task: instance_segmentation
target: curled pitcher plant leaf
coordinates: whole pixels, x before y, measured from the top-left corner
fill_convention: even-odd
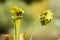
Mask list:
[[[20,8],[16,6],[14,6],[12,7],[11,8],[10,12],[12,13],[16,13],[18,16],[22,14],[23,13],[25,12]]]
[[[46,25],[51,22],[51,21],[54,17],[52,10],[48,10],[44,11],[44,12],[40,14],[41,25]]]

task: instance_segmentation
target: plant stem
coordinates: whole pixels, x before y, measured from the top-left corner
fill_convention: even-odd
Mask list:
[[[40,17],[36,19],[38,20],[35,20],[32,24],[33,27],[32,28],[31,37],[30,35],[30,40],[32,40],[32,38],[35,26],[34,25],[40,18]]]
[[[32,27],[32,32],[31,33],[30,40],[32,40],[33,33],[34,29],[34,27]]]
[[[19,40],[19,36],[20,32],[19,33],[20,29],[19,31],[20,28],[21,20],[19,20],[19,19],[15,21],[14,24],[14,40]]]

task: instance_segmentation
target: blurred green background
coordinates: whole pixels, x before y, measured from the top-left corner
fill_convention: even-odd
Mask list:
[[[46,10],[50,9],[53,10],[54,16],[54,20],[52,22],[45,26],[41,26],[40,24],[40,20],[37,21],[34,25],[35,27],[33,36],[33,40],[55,40],[60,39],[60,0],[0,0],[0,34],[14,33],[13,32],[13,27],[14,29],[13,20],[11,17],[13,15],[10,13],[10,9],[12,6],[16,6],[22,8],[25,12],[23,16],[20,30],[22,30],[19,32],[23,33],[21,32],[28,32],[29,34],[29,36],[32,30],[32,24],[34,21],[35,19],[36,21],[39,16],[40,18],[40,13],[41,13]]]

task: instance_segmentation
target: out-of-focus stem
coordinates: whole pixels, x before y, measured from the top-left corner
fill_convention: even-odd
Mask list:
[[[5,37],[5,40],[9,40],[10,38],[11,36],[12,38],[12,34],[3,34],[0,36]]]
[[[30,35],[30,40],[32,40],[32,38],[35,26],[34,25],[40,18],[40,17],[36,19],[38,20],[35,20],[32,24],[33,27],[32,28],[31,37]]]
[[[33,34],[34,28],[33,26],[30,38],[30,40],[32,40],[32,39]]]

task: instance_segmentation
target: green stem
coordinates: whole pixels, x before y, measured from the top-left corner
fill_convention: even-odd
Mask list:
[[[14,40],[19,40],[19,36],[20,32],[19,32],[21,21],[22,20],[16,20],[14,23],[14,27],[15,25],[14,30]]]
[[[34,29],[34,27],[32,27],[32,32],[31,33],[30,40],[32,40],[33,33]]]
[[[32,40],[32,38],[35,26],[34,25],[40,18],[40,17],[32,23],[32,27],[33,25],[31,35],[30,37],[30,40]]]

